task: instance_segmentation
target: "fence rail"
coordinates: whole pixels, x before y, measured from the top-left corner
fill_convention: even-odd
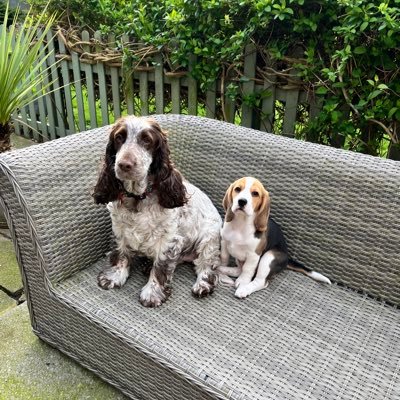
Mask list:
[[[279,85],[274,74],[262,81],[256,79],[257,57],[256,49],[250,44],[245,49],[242,80],[219,79],[204,92],[200,90],[198,84],[188,72],[171,72],[164,70],[165,61],[161,53],[152,56],[150,66],[133,68],[127,71],[119,63],[95,62],[84,58],[82,54],[67,48],[62,35],[49,33],[47,38],[51,55],[47,61],[47,66],[51,66],[50,73],[45,82],[52,82],[53,90],[24,108],[17,114],[13,116],[16,133],[39,141],[57,138],[90,128],[109,124],[122,115],[128,114],[145,115],[153,113],[184,113],[220,119],[269,132],[278,132],[288,136],[293,136],[300,123],[297,117],[301,114],[313,119],[320,109],[320,103],[308,97],[306,92],[299,90],[300,86]],[[81,35],[83,52],[95,52],[102,35],[97,31],[92,37],[84,30]],[[230,84],[235,84],[239,89],[237,97],[233,99],[229,92]],[[248,99],[257,94],[263,93],[256,108]],[[108,41],[112,47],[115,38],[110,36]],[[35,89],[40,93],[43,89],[39,87]],[[190,61],[195,62],[194,56]]]

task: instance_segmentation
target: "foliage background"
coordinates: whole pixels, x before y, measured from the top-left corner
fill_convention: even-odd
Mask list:
[[[226,72],[238,75],[238,81],[242,77],[241,66],[245,44],[254,42],[258,50],[258,62],[260,78],[273,67],[280,77],[284,77],[290,72],[295,71],[310,96],[324,96],[323,108],[317,119],[308,124],[301,134],[301,138],[374,155],[382,155],[400,159],[399,135],[400,105],[399,51],[400,35],[400,0],[371,1],[365,0],[171,0],[86,0],[50,0],[49,12],[60,12],[60,25],[79,29],[100,30],[105,34],[111,31],[117,35],[128,34],[137,42],[156,47],[168,55],[171,68],[187,68],[189,55],[194,54],[198,57],[192,73],[203,89]],[[48,0],[29,0],[38,12],[42,9]],[[257,106],[257,97],[247,100]],[[232,87],[232,94],[234,98],[236,88]]]

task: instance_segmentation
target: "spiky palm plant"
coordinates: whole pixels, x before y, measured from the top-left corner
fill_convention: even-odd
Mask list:
[[[10,136],[12,129],[11,117],[13,113],[42,96],[51,83],[44,84],[44,79],[48,69],[45,63],[49,55],[45,41],[46,35],[51,28],[55,19],[54,15],[47,17],[45,8],[41,16],[33,20],[30,10],[25,16],[24,20],[17,25],[19,9],[15,13],[12,25],[7,30],[7,21],[9,13],[9,7],[7,3],[3,24],[0,28],[0,153],[10,149]],[[36,87],[42,87],[42,91],[37,91]],[[37,33],[40,26],[42,29],[40,34]]]

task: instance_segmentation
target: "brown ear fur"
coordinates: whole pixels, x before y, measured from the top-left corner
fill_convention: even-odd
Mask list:
[[[150,173],[154,176],[154,180],[157,187],[158,200],[160,205],[165,208],[174,208],[182,206],[188,202],[186,189],[183,183],[182,175],[174,167],[170,159],[170,151],[168,145],[166,132],[162,130],[158,123],[154,120],[150,120],[151,127],[154,141],[153,148],[153,161],[150,167]]]
[[[259,206],[256,211],[256,215],[254,221],[256,231],[263,232],[267,231],[267,227],[270,211],[270,198],[269,194],[265,189],[262,193],[262,197],[261,202]]]
[[[234,215],[231,208],[233,203],[232,202],[232,198],[233,184],[231,184],[229,188],[228,188],[226,192],[222,203],[225,211],[226,213],[225,218],[225,222],[230,222],[233,220],[234,216]]]
[[[181,174],[176,169],[171,166],[171,169],[167,178],[157,182],[157,186],[158,200],[160,205],[165,208],[173,208],[180,207],[187,203],[187,193],[183,181]]]
[[[92,195],[96,204],[104,204],[117,199],[122,187],[122,183],[116,178],[114,169],[115,163],[116,151],[114,143],[114,134],[116,130],[120,129],[120,124],[116,123],[110,132],[109,141],[106,147],[106,149],[103,167],[100,173]]]

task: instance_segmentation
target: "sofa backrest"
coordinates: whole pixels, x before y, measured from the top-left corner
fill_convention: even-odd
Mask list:
[[[382,159],[283,137],[204,118],[186,116],[156,116],[159,122],[169,133],[169,140],[174,161],[185,177],[208,194],[221,213],[223,196],[230,183],[242,176],[254,176],[262,181],[271,194],[272,217],[282,226],[287,239],[291,257],[309,267],[325,274],[332,280],[395,304],[400,304],[400,162]]]
[[[400,226],[398,220],[400,213],[400,163],[291,139],[200,117],[173,115],[154,116],[165,130],[169,130],[169,141],[174,161],[186,178],[206,192],[223,215],[222,198],[230,183],[242,176],[255,176],[263,182],[271,194],[272,215],[284,230],[292,258],[317,271],[324,273],[332,280],[395,304],[400,304]],[[105,127],[0,156],[0,195],[11,215],[19,224],[26,223],[19,231],[27,231],[37,239],[35,246],[49,279],[53,283],[64,279],[79,269],[87,267],[99,259],[110,248],[111,238],[110,218],[105,207],[95,205],[90,194],[95,183],[108,138],[109,127]]]

